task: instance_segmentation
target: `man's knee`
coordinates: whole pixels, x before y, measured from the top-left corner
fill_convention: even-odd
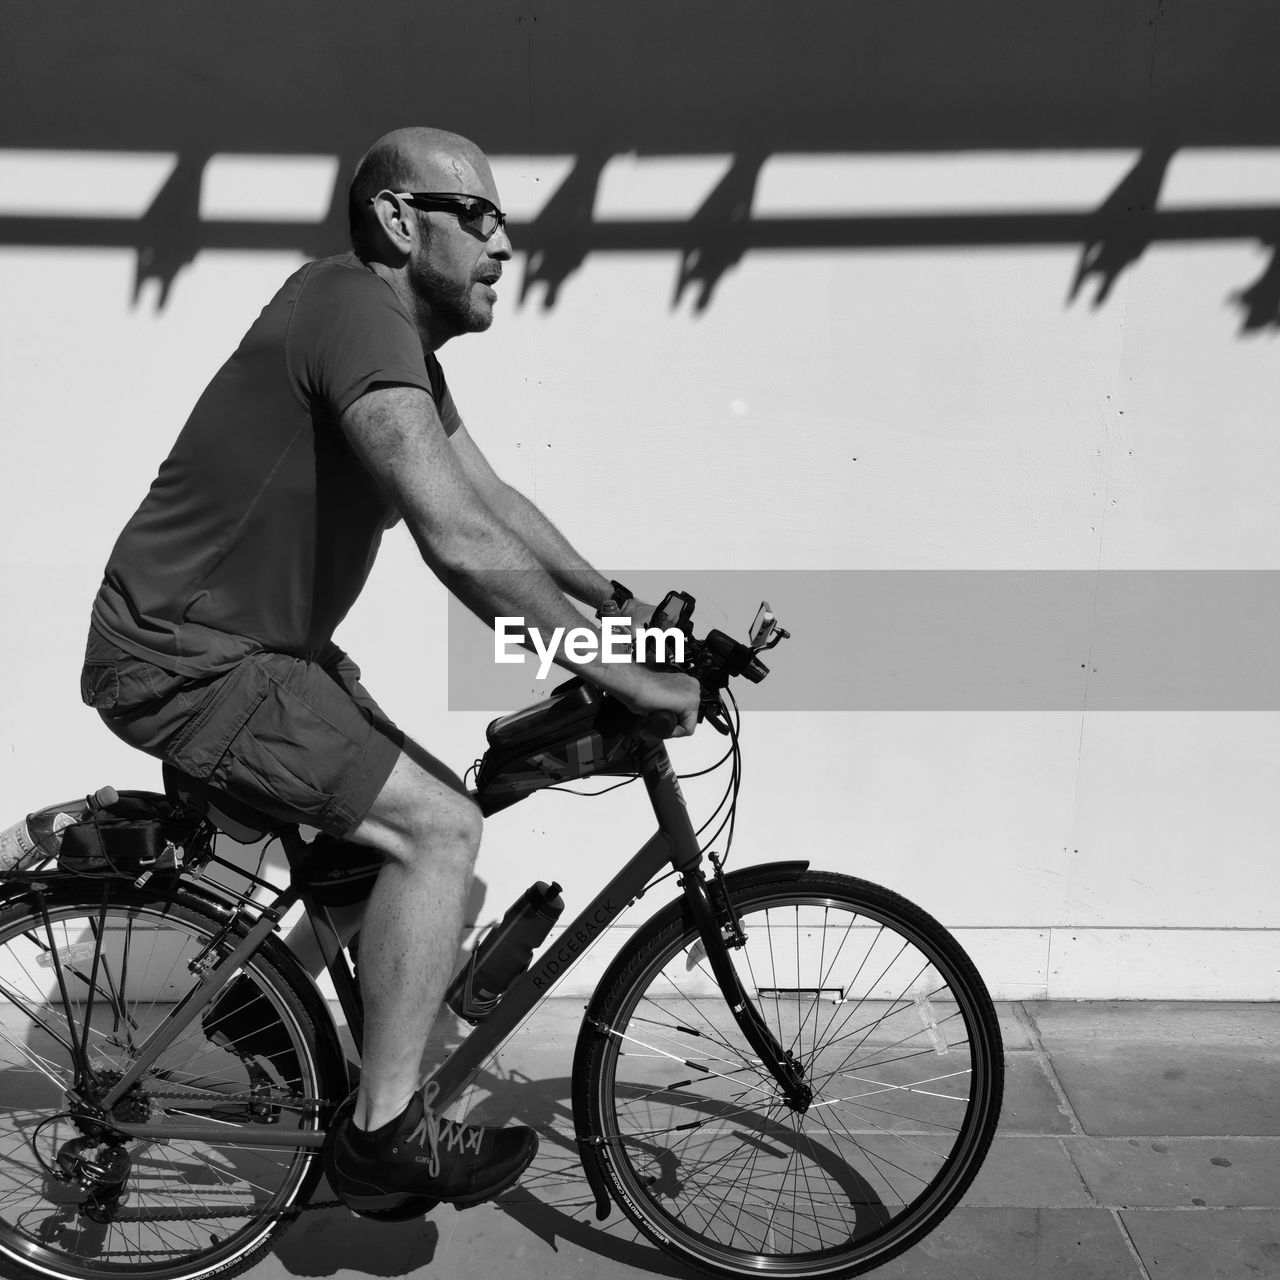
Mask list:
[[[483,828],[483,818],[477,805],[467,797],[450,795],[447,799],[421,803],[412,816],[405,855],[412,858],[424,856],[446,856],[458,861],[474,862],[480,846]]]

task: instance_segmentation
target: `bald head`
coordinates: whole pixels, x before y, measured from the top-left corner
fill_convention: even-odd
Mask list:
[[[477,189],[477,179],[491,188],[492,177],[487,160],[478,145],[461,135],[427,127],[416,126],[395,130],[378,139],[360,161],[353,177],[349,193],[349,225],[352,247],[358,256],[367,257],[372,247],[370,237],[376,226],[371,201],[382,190],[402,191],[409,190],[484,194],[483,188]]]

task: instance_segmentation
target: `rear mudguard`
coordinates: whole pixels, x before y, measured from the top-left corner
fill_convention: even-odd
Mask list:
[[[599,1010],[606,992],[611,990],[617,977],[652,939],[676,920],[683,918],[687,925],[693,926],[693,918],[682,895],[666,906],[640,928],[630,942],[619,952],[596,987],[583,1019],[576,1045],[572,1074],[572,1108],[578,1149],[585,1176],[595,1198],[597,1220],[604,1220],[611,1212],[612,1200],[599,1151],[599,1135],[592,1134],[589,1118],[587,1060],[592,1045],[604,1034],[599,1027]],[[799,879],[809,867],[808,860],[770,863],[744,868],[725,874],[726,887],[732,890],[743,889],[778,879]]]

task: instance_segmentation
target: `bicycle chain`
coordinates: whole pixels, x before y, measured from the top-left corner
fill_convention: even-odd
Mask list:
[[[195,1209],[188,1211],[177,1209],[148,1209],[123,1210],[111,1218],[112,1222],[132,1223],[178,1221],[192,1221],[206,1219],[222,1219],[239,1217],[267,1219],[296,1217],[305,1212],[347,1207],[339,1200],[333,1200],[290,1206],[274,1212],[259,1212],[247,1209]]]
[[[305,1212],[326,1210],[346,1207],[339,1198],[290,1206],[274,1212],[259,1212],[249,1209],[144,1209],[124,1210],[113,1216],[112,1221],[128,1223],[208,1220],[238,1217],[251,1218],[295,1217]],[[281,1105],[280,1101],[249,1093],[232,1094],[189,1087],[172,1087],[164,1091],[147,1091],[146,1099],[189,1099],[234,1104],[261,1105],[265,1102],[275,1105]],[[324,1107],[338,1105],[326,1099],[306,1099],[307,1107]]]
[[[147,1089],[144,1096],[147,1100],[165,1098],[186,1098],[229,1103],[236,1102],[257,1103],[270,1102],[276,1105],[288,1105],[288,1099],[259,1093],[225,1093],[220,1091],[199,1089],[192,1087],[171,1087],[163,1091]],[[327,1099],[308,1098],[303,1101],[307,1107],[322,1108],[332,1106],[336,1107],[340,1103]]]

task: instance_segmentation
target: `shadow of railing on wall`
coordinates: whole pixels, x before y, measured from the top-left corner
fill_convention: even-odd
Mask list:
[[[562,185],[533,218],[508,220],[514,248],[527,259],[519,301],[554,308],[564,287],[594,253],[670,251],[676,264],[671,307],[691,293],[694,312],[706,311],[724,278],[752,252],[837,252],[953,248],[1081,246],[1076,272],[1063,291],[1068,305],[1092,290],[1092,307],[1105,305],[1120,277],[1155,244],[1254,241],[1271,250],[1264,272],[1251,283],[1238,282],[1231,298],[1241,311],[1241,332],[1280,328],[1280,204],[1159,208],[1159,182],[1172,153],[1143,154],[1116,189],[1093,211],[867,213],[858,215],[752,216],[751,203],[764,155],[740,155],[698,209],[689,218],[596,218],[593,211],[605,156],[579,157]],[[46,248],[128,249],[136,255],[134,302],[149,281],[158,284],[157,306],[163,308],[181,271],[204,250],[285,251],[316,257],[345,249],[345,175],[336,181],[327,215],[320,221],[200,219],[201,176],[210,154],[185,152],[142,217],[0,215],[0,244]]]

